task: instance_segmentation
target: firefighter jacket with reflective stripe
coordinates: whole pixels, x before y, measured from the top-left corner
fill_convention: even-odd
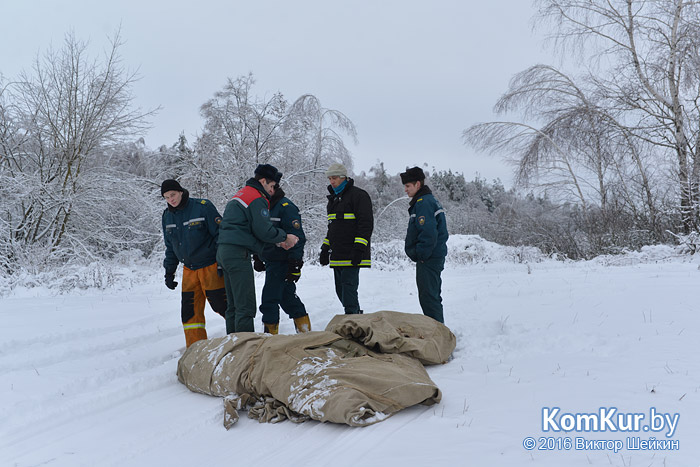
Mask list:
[[[221,217],[215,206],[208,200],[189,197],[188,191],[184,189],[181,204],[176,208],[169,207],[164,210],[162,217],[162,225],[166,250],[163,265],[167,274],[174,274],[180,261],[189,269],[196,270],[216,263],[217,239]]]
[[[285,261],[289,259],[301,260],[303,257],[304,245],[306,240],[298,207],[287,198],[284,192],[281,188],[277,188],[270,201],[270,220],[274,226],[283,230],[287,233],[296,235],[299,239],[298,243],[289,250],[285,250],[272,244],[265,244],[261,258],[264,261]]]
[[[447,254],[447,243],[448,235],[445,212],[440,203],[436,200],[427,186],[423,186],[410,201],[409,208],[409,220],[405,243],[405,251],[409,258],[416,262],[436,258],[444,258]]]
[[[259,181],[252,178],[246,182],[245,187],[238,191],[227,205],[220,225],[218,243],[238,245],[247,249],[256,254],[261,254],[264,245],[269,243],[274,244],[286,240],[286,232],[273,226],[270,220],[269,203],[269,196]]]
[[[331,185],[327,186],[329,191],[327,208],[328,222],[328,231],[322,248],[330,248],[330,267],[354,266],[351,263],[355,251],[362,251],[362,260],[359,267],[371,267],[370,241],[373,230],[373,213],[371,200],[367,192],[354,186],[354,179],[348,178],[346,186],[342,192],[336,194]]]

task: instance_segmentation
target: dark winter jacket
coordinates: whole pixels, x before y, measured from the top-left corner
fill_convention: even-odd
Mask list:
[[[447,243],[448,235],[445,212],[440,203],[436,200],[427,186],[423,186],[410,201],[409,208],[410,217],[405,242],[405,251],[409,258],[417,262],[435,258],[444,258],[447,254]]]
[[[265,244],[274,244],[286,240],[286,232],[273,226],[270,220],[269,203],[269,196],[259,181],[252,178],[246,182],[246,186],[237,192],[227,204],[219,229],[218,243],[242,246],[254,253],[260,255]]]
[[[195,270],[208,266],[216,262],[217,239],[221,217],[215,206],[208,200],[189,197],[188,191],[184,189],[182,200],[179,206],[175,208],[169,206],[164,211],[162,217],[162,226],[166,250],[163,265],[167,274],[174,274],[181,261],[187,268]]]
[[[306,240],[299,211],[296,205],[289,200],[282,189],[278,188],[270,200],[270,220],[274,226],[283,230],[287,233],[296,235],[299,239],[296,245],[289,250],[285,250],[272,244],[265,244],[261,258],[264,261],[286,261],[290,259],[300,260],[303,259],[304,244]]]
[[[354,179],[348,178],[346,186],[342,192],[336,194],[332,186],[328,186],[329,191],[327,208],[328,220],[328,231],[322,248],[330,248],[330,267],[352,266],[351,260],[355,251],[360,251],[362,255],[362,260],[358,267],[371,267],[370,241],[373,230],[373,215],[371,199],[366,191],[354,186]]]

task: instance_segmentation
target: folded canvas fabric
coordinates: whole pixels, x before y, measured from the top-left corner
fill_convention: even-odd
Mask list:
[[[456,337],[444,324],[423,315],[402,313],[393,311],[380,311],[375,313],[358,315],[336,315],[327,325],[326,330],[357,341],[369,348],[384,353],[399,353],[416,358],[422,363],[427,365],[445,363],[452,353],[456,345]]]
[[[419,329],[417,337],[403,336],[403,343],[388,331],[387,323],[405,316],[417,316],[434,321],[421,315],[409,315],[393,312],[379,312],[375,315],[390,313],[390,318],[373,321],[361,327],[363,336],[372,335],[371,348],[334,332],[323,331],[288,335],[273,335],[253,333],[237,333],[218,338],[200,341],[189,347],[178,362],[178,379],[193,391],[224,397],[226,428],[238,421],[238,410],[248,408],[248,416],[266,422],[275,422],[287,419],[297,422],[312,419],[363,427],[378,422],[402,409],[417,404],[431,405],[440,401],[441,393],[415,354],[426,360],[439,361],[447,350],[450,339],[454,350],[454,336],[447,329],[448,334],[434,332],[432,323],[425,322],[427,329],[410,324],[411,330]],[[447,338],[448,343],[427,344],[428,351],[421,351],[418,345],[409,345],[411,339],[428,341]],[[354,329],[351,320],[338,329]],[[392,349],[393,353],[382,353],[376,350],[384,348]],[[387,340],[376,339],[380,335],[388,335]],[[378,332],[373,331],[371,323],[375,323]],[[376,314],[367,314],[354,317],[368,317]]]

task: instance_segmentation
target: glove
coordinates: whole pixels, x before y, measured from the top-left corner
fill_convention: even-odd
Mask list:
[[[165,284],[170,290],[174,290],[178,285],[178,284],[179,283],[174,281],[175,276],[173,272],[173,274],[167,274],[166,272],[165,279]]]
[[[320,253],[319,262],[322,266],[324,266],[329,265],[330,261],[330,253],[328,248],[322,248]]]
[[[224,275],[223,268],[219,265],[217,265],[217,273],[218,277],[223,277]]]
[[[356,248],[352,251],[351,264],[354,266],[359,266],[364,256],[364,249]]]
[[[303,260],[299,259],[288,259],[288,267],[286,276],[284,281],[292,282],[296,282],[300,279],[301,275],[301,269],[303,265]]]
[[[254,270],[258,272],[262,272],[266,270],[265,264],[264,263],[257,255],[253,255],[253,262],[254,260],[253,266]]]

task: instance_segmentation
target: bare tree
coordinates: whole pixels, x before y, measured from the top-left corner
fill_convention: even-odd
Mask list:
[[[315,96],[307,94],[297,99],[290,110],[288,124],[296,124],[301,123],[306,129],[305,133],[311,140],[310,147],[313,155],[311,167],[315,170],[324,170],[327,165],[333,162],[339,162],[345,164],[351,171],[352,167],[352,160],[349,152],[345,146],[342,135],[337,132],[342,131],[351,138],[353,142],[357,144],[357,132],[353,123],[340,111],[324,108]]]
[[[661,156],[669,153],[673,155],[682,226],[685,231],[696,230],[700,225],[700,154],[698,144],[700,133],[700,114],[698,104],[700,97],[700,70],[698,66],[698,54],[700,50],[700,3],[692,0],[650,0],[644,1],[622,0],[615,1],[545,0],[540,2],[540,16],[557,27],[553,38],[565,46],[579,46],[583,44],[594,48],[596,59],[608,55],[613,64],[607,74],[608,80],[599,82],[610,105],[624,111],[627,126],[635,137],[648,142],[658,150]]]
[[[641,207],[656,226],[664,187],[674,184],[682,231],[691,231],[700,227],[700,62],[700,2],[688,0],[539,0],[539,21],[553,28],[552,40],[562,53],[575,52],[590,55],[592,68],[577,82],[553,67],[533,67],[515,78],[510,89],[497,105],[497,110],[511,110],[512,106],[524,105],[526,117],[536,117],[543,125],[510,122],[485,124],[473,127],[464,134],[470,143],[494,149],[507,147],[518,158],[521,178],[540,174],[534,169],[554,169],[562,186],[572,188],[581,205],[592,204],[585,187],[596,193],[595,205],[605,208],[613,191],[625,198],[626,205],[633,210]]]
[[[3,190],[17,193],[4,199],[0,215],[9,228],[8,237],[4,238],[3,248],[9,257],[13,254],[13,246],[32,245],[46,247],[49,254],[57,254],[60,246],[68,237],[75,247],[79,241],[73,218],[83,192],[88,187],[85,182],[89,160],[101,150],[130,138],[147,128],[146,118],[153,113],[132,108],[133,96],[130,89],[137,77],[124,68],[119,55],[120,37],[116,33],[102,60],[90,60],[87,51],[88,44],[68,33],[60,50],[49,49],[44,55],[37,57],[31,72],[22,72],[18,79],[2,88],[3,105],[0,114],[0,140]]]
[[[320,231],[325,225],[325,178],[322,174],[331,162],[342,162],[352,169],[352,159],[341,134],[345,134],[356,142],[356,130],[351,121],[339,111],[324,108],[315,96],[308,94],[302,96],[290,106],[281,93],[276,93],[270,98],[260,98],[253,93],[254,77],[250,74],[233,80],[229,79],[225,87],[202,106],[201,111],[206,123],[194,146],[194,151],[179,170],[185,182],[199,194],[208,197],[216,203],[222,203],[244,184],[259,163],[271,163],[284,173],[283,187],[301,209],[307,232]]]

